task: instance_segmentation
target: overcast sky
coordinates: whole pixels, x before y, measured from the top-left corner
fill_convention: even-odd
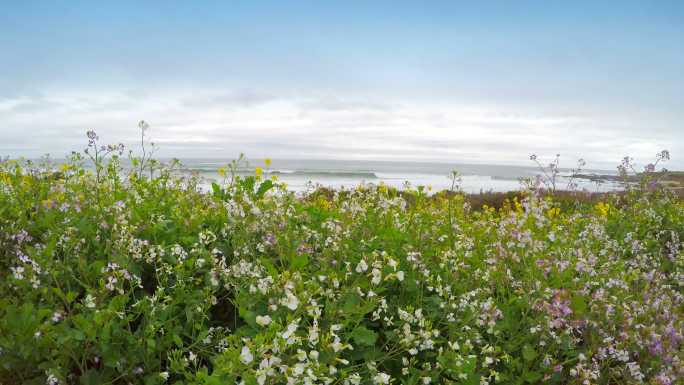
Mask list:
[[[48,152],[56,157],[84,148],[86,130],[94,128],[105,142],[134,143],[140,118],[150,122],[152,139],[160,145],[160,156],[230,158],[243,151],[250,157],[429,160],[433,161],[529,164],[529,153],[551,156],[559,152],[570,167],[575,158],[585,157],[593,167],[613,167],[625,154],[647,162],[662,148],[672,152],[671,168],[684,169],[684,1],[611,1],[487,1],[488,5],[453,1],[320,1],[302,2],[280,1],[211,2],[137,1],[98,2],[86,1],[7,2],[0,13],[0,155],[35,157]]]

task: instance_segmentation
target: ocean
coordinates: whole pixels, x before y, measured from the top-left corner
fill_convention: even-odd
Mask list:
[[[273,159],[268,168],[263,160],[249,160],[239,170],[239,174],[244,175],[253,174],[256,167],[262,167],[264,177],[277,176],[278,180],[286,183],[289,189],[299,192],[310,190],[317,187],[350,188],[363,183],[383,184],[401,189],[407,187],[430,186],[433,191],[449,189],[452,183],[450,176],[453,170],[460,172],[460,189],[468,193],[513,191],[521,188],[521,178],[532,178],[543,172],[533,165],[529,167],[485,164],[460,164],[413,162],[343,160],[315,160]],[[185,172],[198,172],[205,186],[222,179],[217,170],[227,165],[229,160],[205,159],[181,159]],[[575,179],[579,189],[595,192],[600,192],[620,189],[620,184],[612,182],[597,183],[587,180]],[[569,181],[570,170],[562,169],[557,182],[557,188],[564,189]],[[615,174],[615,170],[583,170],[583,173]]]

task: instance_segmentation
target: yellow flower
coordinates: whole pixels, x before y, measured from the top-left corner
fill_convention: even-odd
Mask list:
[[[553,208],[549,209],[547,213],[550,218],[552,218],[556,216],[560,213],[560,209],[557,207],[555,208]]]
[[[273,161],[269,158],[265,158],[264,161],[264,165],[265,163],[266,167],[270,167],[270,166],[272,162]]]
[[[378,191],[383,194],[387,194],[388,190],[386,185],[382,182],[378,185]]]
[[[326,209],[326,210],[330,208],[330,204],[325,198],[321,196],[319,199],[319,204],[322,208]]]
[[[67,164],[61,164],[59,170],[63,173],[67,172],[70,168],[71,167]]]
[[[522,204],[517,200],[517,197],[514,198],[514,203],[516,212],[521,213],[524,211]]]
[[[222,177],[225,177],[226,175],[226,171],[227,171],[225,167],[222,167],[217,170],[218,174]]]
[[[261,177],[261,176],[263,173],[263,169],[260,167],[256,167],[255,169],[255,173],[257,177]]]
[[[608,213],[610,209],[610,205],[606,203],[602,202],[600,202],[595,205],[595,209],[598,211],[599,215],[604,216],[602,217],[607,217]]]
[[[278,176],[276,175],[272,175],[271,178],[271,180],[275,182],[278,181]]]

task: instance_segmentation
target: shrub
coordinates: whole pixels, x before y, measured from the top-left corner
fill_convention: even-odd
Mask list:
[[[668,384],[680,381],[684,374],[682,350],[684,263],[681,240],[684,235],[684,205],[663,189],[633,189],[621,195],[600,195],[586,201],[527,193],[473,209],[472,198],[457,193],[428,195],[422,190],[399,191],[372,185],[341,191],[320,191],[301,198],[260,175],[228,178],[203,194],[195,177],[181,177],[172,165],[140,162],[128,173],[115,150],[107,161],[98,160],[93,173],[76,154],[60,167],[7,160],[0,163],[0,383],[59,383],[334,384],[637,383]]]

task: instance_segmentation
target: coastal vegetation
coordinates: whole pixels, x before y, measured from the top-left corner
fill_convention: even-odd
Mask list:
[[[684,376],[684,203],[665,185],[653,182],[658,173],[648,168],[618,193],[604,194],[552,191],[537,184],[515,193],[468,196],[459,192],[456,178],[452,190],[431,194],[424,186],[400,191],[381,185],[365,185],[343,190],[318,190],[301,197],[264,172],[271,162],[256,166],[253,176],[237,175],[239,160],[219,170],[222,179],[203,192],[198,177],[179,174],[177,161],[162,165],[147,152],[126,162],[123,146],[100,146],[96,133],[88,132],[88,153],[74,153],[65,163],[0,161],[0,383],[7,384],[414,384],[679,384]]]

